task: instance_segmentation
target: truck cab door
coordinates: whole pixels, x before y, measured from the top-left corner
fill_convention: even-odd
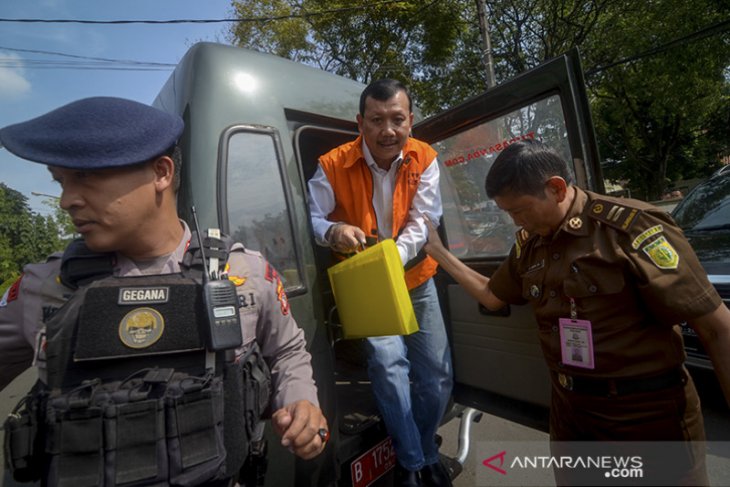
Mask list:
[[[536,138],[554,147],[570,164],[578,186],[603,193],[603,184],[594,134],[578,51],[573,50],[512,79],[463,104],[417,124],[413,129],[414,136],[431,144],[438,151],[444,212],[440,233],[451,252],[470,267],[489,277],[510,252],[517,230],[510,217],[486,197],[484,185],[486,175],[498,154],[511,143],[528,138]],[[456,402],[533,426],[545,427],[549,402],[549,376],[539,345],[534,315],[529,306],[509,306],[493,314],[472,298],[442,270],[436,278],[450,336],[455,377],[454,398]]]

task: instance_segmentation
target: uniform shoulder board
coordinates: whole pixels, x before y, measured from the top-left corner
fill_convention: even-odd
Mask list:
[[[639,214],[642,213],[640,209],[629,206],[623,205],[615,201],[604,199],[596,199],[590,204],[588,213],[590,217],[606,224],[612,227],[625,232],[629,230]]]
[[[528,231],[522,228],[516,232],[515,237],[515,258],[519,259],[521,256],[521,252],[526,242],[530,239],[530,235]]]
[[[515,236],[516,244],[517,242],[520,246],[524,246],[524,245],[530,237],[530,235],[528,231],[522,228],[516,232]]]

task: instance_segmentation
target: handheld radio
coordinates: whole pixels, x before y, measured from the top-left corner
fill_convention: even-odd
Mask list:
[[[198,223],[195,207],[192,205],[191,209],[203,263],[203,302],[207,318],[206,348],[210,351],[218,351],[235,348],[241,346],[243,340],[242,335],[240,317],[238,311],[238,298],[235,285],[228,278],[221,279],[217,268],[212,276],[207,266],[203,243]]]

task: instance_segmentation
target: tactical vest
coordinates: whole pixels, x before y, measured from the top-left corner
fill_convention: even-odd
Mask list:
[[[45,348],[47,365],[45,381],[38,381],[5,422],[5,463],[17,481],[38,481],[50,486],[192,486],[234,477],[246,460],[250,441],[268,404],[270,393],[270,373],[255,342],[237,362],[233,349],[214,353],[205,350],[205,332],[200,325],[205,315],[202,297],[202,270],[197,239],[194,234],[179,274],[132,277],[113,277],[109,255],[94,254],[77,241],[68,248],[63,257],[61,281],[75,290],[68,300],[47,322]],[[216,242],[222,269],[226,263],[230,240]]]

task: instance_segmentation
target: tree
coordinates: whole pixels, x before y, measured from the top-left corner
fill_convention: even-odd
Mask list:
[[[668,50],[598,72],[589,80],[595,98],[592,105],[602,156],[621,162],[607,174],[629,180],[632,194],[650,200],[658,199],[674,180],[705,175],[715,166],[720,154],[727,153],[727,124],[723,135],[718,132],[723,114],[727,114],[728,67],[730,60],[727,35],[714,35],[705,38],[680,42]],[[652,2],[636,2],[631,17],[625,15],[613,23],[615,41],[609,44],[594,40],[594,46],[599,58],[616,60],[653,49],[698,31],[726,16],[713,0],[690,2],[665,0]],[[694,14],[699,11],[704,13],[700,16]]]
[[[69,241],[73,231],[73,227],[68,216],[57,207],[53,215],[44,216],[32,211],[28,205],[26,197],[19,192],[10,188],[4,184],[0,182],[0,295],[19,276],[25,264],[44,260],[49,254],[63,249]]]
[[[242,22],[232,26],[231,39],[233,44],[266,52],[307,64],[365,83],[379,77],[392,77],[408,82],[420,107],[427,113],[445,107],[445,101],[458,103],[473,92],[463,80],[481,76],[477,32],[468,24],[475,20],[476,6],[460,0],[410,0],[398,2],[364,2],[359,6],[343,0],[235,0],[232,7],[239,18],[272,18],[289,15],[300,15],[289,19],[254,22]],[[479,91],[484,89],[483,80],[479,79]],[[460,73],[460,80],[454,79],[453,73]]]
[[[730,52],[726,28],[700,39],[692,37],[693,33],[728,18],[729,4],[716,0],[653,0],[641,3],[630,0],[491,0],[488,5],[493,57],[498,81],[506,80],[576,46],[581,49],[601,153],[606,160],[619,162],[608,174],[619,179],[629,179],[633,194],[652,199],[658,197],[672,180],[706,174],[720,157],[728,154],[728,99]],[[410,84],[415,100],[425,115],[438,112],[486,90],[475,0],[435,0],[424,3],[414,0],[353,3],[319,0],[233,0],[238,17],[294,15],[286,20],[239,23],[231,33],[233,43],[297,60],[365,83],[376,77],[391,76]],[[656,49],[684,35],[689,37],[666,51]],[[651,54],[630,62],[620,62],[644,51]]]

